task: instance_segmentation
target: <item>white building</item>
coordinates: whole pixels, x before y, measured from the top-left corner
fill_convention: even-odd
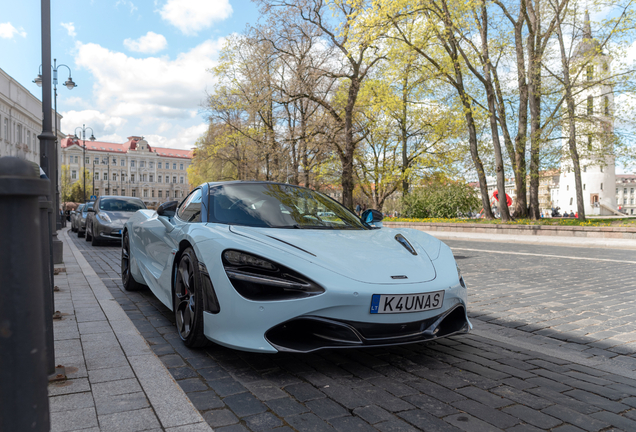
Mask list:
[[[155,147],[151,147],[148,142],[139,136],[128,137],[128,141],[122,144],[94,141],[85,141],[86,149],[82,148],[85,143],[70,136],[62,140],[62,165],[68,165],[72,184],[79,179],[84,165],[93,179],[93,190],[87,190],[87,198],[91,195],[123,195],[141,198],[150,207],[155,207],[167,200],[181,200],[190,190],[187,174],[187,169],[191,162],[193,151]]]
[[[635,192],[636,188],[636,174],[618,174],[616,177],[616,200],[620,211],[628,215],[636,215],[636,210]]]
[[[592,38],[589,17],[586,11],[583,39],[575,48],[574,62],[592,59],[578,77],[579,87],[576,91],[575,102],[578,116],[588,120],[577,123],[577,149],[579,156],[583,197],[586,215],[618,215],[616,196],[614,189],[616,183],[615,160],[611,153],[611,139],[614,129],[613,113],[614,107],[614,97],[612,87],[604,84],[599,84],[586,88],[590,81],[596,81],[609,74],[612,58],[602,53],[598,53],[600,49],[598,41]],[[564,211],[577,213],[577,202],[574,171],[569,155],[567,138],[563,142],[564,155],[561,165],[559,187],[558,205]],[[564,129],[564,137],[568,135],[568,131]]]
[[[37,137],[42,131],[42,104],[40,100],[0,68],[0,157],[12,156],[38,163],[40,162],[40,144]],[[57,117],[58,127],[58,141],[65,136],[60,132],[60,121],[62,117],[58,113]]]

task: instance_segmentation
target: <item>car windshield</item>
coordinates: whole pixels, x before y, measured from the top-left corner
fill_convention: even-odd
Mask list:
[[[312,190],[291,185],[262,183],[235,183],[210,188],[210,221],[219,223],[259,227],[315,229],[366,229],[362,223],[354,214],[338,203],[322,194]]]
[[[83,208],[84,208],[85,204],[80,204],[77,208],[76,212],[77,211],[78,212],[82,212]]]
[[[125,198],[107,198],[100,200],[99,206],[99,210],[105,211],[122,212],[134,212],[141,209],[146,209],[146,207],[142,201],[138,199],[132,198]]]
[[[83,213],[87,213],[89,208],[93,208],[94,204],[94,202],[90,202],[85,205],[82,210]]]

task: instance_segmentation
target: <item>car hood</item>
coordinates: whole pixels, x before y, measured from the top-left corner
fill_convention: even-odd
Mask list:
[[[294,254],[351,279],[362,282],[383,284],[392,283],[399,284],[425,282],[435,279],[436,273],[431,260],[423,248],[406,234],[394,229],[362,230],[281,229],[244,227],[240,226],[231,226],[230,231],[236,234],[251,238]],[[408,240],[418,254],[414,255],[394,237],[400,233]]]
[[[123,225],[134,213],[135,212],[121,212],[105,211],[101,211],[97,214],[99,215],[103,214],[107,214],[110,218],[113,224]]]

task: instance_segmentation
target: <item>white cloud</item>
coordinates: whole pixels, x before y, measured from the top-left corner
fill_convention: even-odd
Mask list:
[[[167,48],[167,39],[162,35],[149,31],[147,34],[135,40],[129,38],[124,40],[124,46],[130,50],[135,52],[148,53],[155,53]]]
[[[137,59],[118,52],[114,52],[91,42],[87,44],[77,43],[75,61],[78,66],[91,72],[95,81],[93,87],[97,104],[116,116],[148,116],[172,118],[188,118],[192,109],[198,108],[205,97],[204,93],[207,86],[213,84],[213,77],[207,70],[216,64],[216,57],[224,39],[206,41],[187,52],[179,54],[176,59],[172,60],[166,56]]]
[[[16,34],[22,37],[26,37],[26,32],[22,28],[18,29],[9,22],[4,23],[0,23],[0,38],[8,39],[12,39]]]
[[[162,18],[179,29],[183,33],[187,35],[194,35],[199,31],[209,27],[216,21],[220,21],[229,17],[233,11],[231,6],[228,0],[168,0],[159,12]]]
[[[123,0],[118,0],[115,5],[116,9],[120,4],[129,7],[130,11],[131,14],[135,12],[138,8],[131,2],[133,1]]]
[[[204,134],[207,130],[209,126],[205,123],[200,123],[200,124],[186,128],[179,127],[175,128],[177,133],[176,137],[170,138],[156,134],[144,135],[145,139],[152,145],[159,147],[165,147],[190,150],[194,145],[198,138]]]
[[[61,26],[64,27],[67,31],[69,36],[74,38],[77,34],[75,30],[75,27],[73,23],[74,22],[64,23],[62,21]]]
[[[104,137],[108,136],[120,136],[115,133],[126,124],[127,120],[122,117],[113,116],[93,109],[86,110],[78,111],[73,110],[62,112],[62,131],[67,134],[73,134],[76,128],[84,126],[92,128],[94,134],[98,141],[110,141]],[[86,138],[90,137],[90,129],[86,133]],[[122,141],[119,138],[116,142]],[[80,133],[78,130],[78,137]]]

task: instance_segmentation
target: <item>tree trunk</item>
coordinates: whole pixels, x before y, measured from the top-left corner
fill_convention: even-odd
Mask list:
[[[557,23],[556,32],[558,39],[561,57],[564,84],[566,100],[568,128],[568,143],[570,156],[573,164],[573,170],[575,178],[575,184],[577,201],[578,219],[582,221],[586,221],[585,209],[580,169],[580,163],[576,141],[576,116],[575,105],[572,90],[572,85],[570,77],[570,66],[564,45],[560,14],[555,6],[556,19]]]
[[[541,69],[542,55],[540,45],[541,22],[537,11],[540,11],[540,0],[535,0],[535,5],[528,8],[528,16],[529,20],[528,25],[530,31],[527,47],[529,63],[528,85],[529,99],[529,105],[531,118],[530,143],[530,188],[529,217],[534,220],[540,219],[540,210],[538,198],[541,138]]]

